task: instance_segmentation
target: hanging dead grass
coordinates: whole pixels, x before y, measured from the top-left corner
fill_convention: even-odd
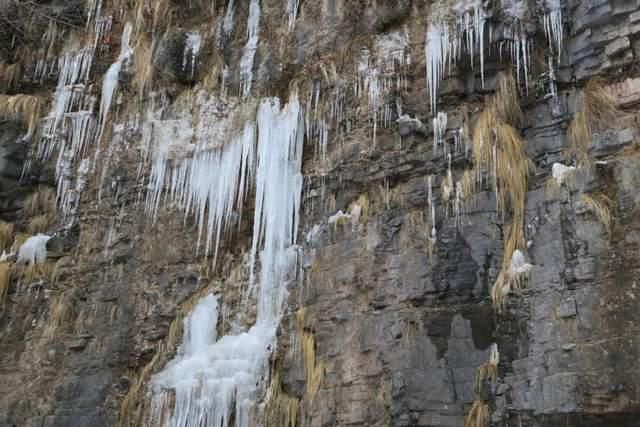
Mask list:
[[[34,216],[44,214],[53,214],[55,210],[55,192],[51,187],[40,186],[26,198],[24,206],[24,214],[27,216]]]
[[[522,282],[519,277],[510,277],[509,270],[512,254],[517,249],[523,249],[525,243],[524,234],[524,209],[529,177],[535,168],[526,153],[523,141],[518,131],[507,122],[517,122],[521,120],[522,113],[518,104],[517,89],[513,78],[503,74],[498,79],[497,91],[480,115],[474,131],[473,143],[474,165],[477,180],[482,182],[483,174],[488,175],[496,193],[498,212],[504,222],[507,215],[511,214],[511,223],[504,236],[505,246],[501,271],[491,291],[494,306],[499,310],[503,307],[505,299],[511,288],[521,286]]]
[[[62,292],[54,298],[51,305],[50,314],[47,325],[45,327],[43,334],[43,338],[48,341],[51,341],[58,336],[58,334],[62,332],[65,326],[71,324],[74,313],[74,305],[72,299],[69,294],[69,292]]]
[[[473,404],[469,413],[465,419],[464,427],[488,427],[490,422],[490,412],[488,404],[480,399],[476,399]]]
[[[17,233],[14,239],[10,250],[11,252],[15,252],[17,253],[21,245],[24,244],[29,237],[32,237],[27,233]]]
[[[22,66],[21,62],[17,62],[13,64],[0,63],[0,93],[5,93],[17,87],[19,82],[22,77]]]
[[[582,194],[581,201],[589,212],[591,212],[604,227],[607,233],[610,234],[612,229],[612,217],[611,210],[612,202],[610,198],[603,194],[592,196],[588,194]]]
[[[12,275],[13,270],[11,266],[8,262],[0,262],[0,313],[4,312],[4,305],[6,297],[8,293]]]
[[[155,46],[155,40],[152,40],[148,34],[141,34],[137,40],[134,49],[134,84],[137,89],[140,102],[144,99],[145,94],[152,90],[154,74],[153,57]]]
[[[313,401],[323,382],[324,378],[325,367],[323,361],[318,362],[316,355],[316,348],[315,333],[305,329],[306,315],[306,309],[303,307],[296,312],[296,334],[299,338],[299,344],[301,347],[303,366],[306,372],[306,386],[305,399],[309,401]]]
[[[44,214],[38,215],[32,218],[29,222],[27,229],[27,233],[33,235],[45,232],[48,228],[51,223],[52,219],[51,214],[46,213]]]
[[[495,114],[497,122],[508,123],[518,126],[522,120],[522,111],[519,104],[519,100],[517,84],[512,73],[503,71],[498,74],[497,81],[496,92],[492,99],[492,103],[491,108]]]
[[[35,262],[27,264],[16,266],[16,271],[20,281],[23,283],[30,284],[41,280],[48,282],[52,280],[55,264],[48,262],[38,263]]]
[[[0,118],[11,120],[18,120],[23,122],[27,127],[27,138],[33,137],[36,133],[41,116],[42,104],[40,97],[29,95],[19,94],[14,96],[0,95]]]
[[[312,402],[319,391],[324,379],[325,367],[323,361],[318,362],[316,359],[315,336],[312,332],[305,331],[305,332],[302,338],[302,352],[305,369],[307,374],[306,377],[306,389],[305,398]]]
[[[217,50],[212,55],[210,68],[210,72],[206,75],[203,82],[203,86],[210,91],[214,91],[220,88],[225,67],[224,59]]]
[[[361,194],[357,200],[351,203],[347,212],[351,215],[357,215],[360,222],[366,224],[369,217],[370,209],[370,202],[367,194]]]
[[[474,172],[472,170],[466,169],[460,181],[464,200],[467,201],[476,193],[476,181],[474,176]]]
[[[9,223],[4,221],[0,221],[0,252],[9,249],[11,244],[13,241],[13,237],[14,227],[13,223]]]
[[[271,380],[269,388],[266,397],[266,423],[267,427],[271,426],[276,427],[296,427],[298,422],[300,401],[299,399],[291,396],[282,389],[279,371],[277,369]]]
[[[578,164],[589,163],[589,152],[592,135],[597,132],[603,129],[610,128],[621,114],[621,112],[616,105],[616,101],[614,95],[605,88],[605,81],[600,77],[592,77],[584,88],[580,104],[580,110],[574,116],[568,130],[568,136],[572,153],[576,158]]]
[[[494,343],[491,347],[491,350],[489,360],[481,365],[477,368],[474,387],[474,391],[477,395],[481,393],[482,386],[486,380],[494,384],[495,384],[497,377],[497,372],[499,361],[499,354],[497,344]]]

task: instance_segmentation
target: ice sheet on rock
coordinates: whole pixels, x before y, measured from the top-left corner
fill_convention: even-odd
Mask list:
[[[260,12],[260,0],[250,0],[249,13],[247,25],[247,34],[248,40],[244,47],[240,63],[241,96],[244,98],[248,97],[250,93],[253,79],[253,68],[255,53],[257,49],[259,38]]]
[[[300,2],[302,0],[285,0],[286,12],[288,19],[288,29],[290,32],[294,28],[298,13]]]
[[[268,325],[255,325],[246,332],[235,335],[225,336],[216,341],[216,327],[218,320],[218,299],[211,294],[200,300],[183,323],[184,341],[178,350],[178,355],[162,371],[151,378],[153,425],[159,425],[163,415],[167,410],[173,409],[172,416],[161,425],[187,427],[216,426],[227,426],[231,417],[235,415],[236,426],[249,426],[261,374],[267,369],[269,351],[275,339],[275,328]],[[171,402],[169,390],[175,391],[175,401],[172,409],[168,407]]]
[[[552,175],[556,182],[558,186],[561,186],[564,182],[567,176],[575,170],[576,168],[572,166],[567,166],[563,164],[559,163],[554,163],[552,167]]]
[[[112,101],[117,89],[119,75],[125,61],[129,59],[133,52],[133,50],[129,45],[132,29],[131,23],[127,22],[124,27],[121,42],[121,48],[120,53],[116,61],[112,64],[103,77],[102,90],[99,118],[100,126],[99,140],[101,139],[107,122],[107,116],[111,107]]]
[[[278,98],[265,99],[260,103],[257,120],[258,134],[257,157],[258,167],[254,177],[256,190],[251,266],[252,281],[257,259],[260,265],[256,323],[246,332],[224,336],[216,340],[216,325],[218,317],[218,301],[212,294],[201,299],[184,322],[184,341],[175,359],[151,379],[151,424],[181,427],[228,426],[232,417],[238,427],[255,425],[254,415],[265,381],[270,353],[275,345],[276,329],[282,313],[287,283],[295,278],[297,258],[295,242],[299,220],[298,216],[302,183],[301,167],[303,130],[299,104],[296,96],[281,110]],[[230,182],[220,181],[222,186],[230,186]],[[235,169],[233,177],[237,180],[239,171]],[[175,391],[175,400],[170,394]]]
[[[513,254],[512,257],[509,270],[510,274],[523,274],[529,272],[534,266],[526,262],[524,255],[521,251],[516,249]]]
[[[235,10],[235,5],[234,7],[235,0],[229,0],[229,1],[223,22],[223,26],[222,27],[225,35],[230,35],[233,29],[233,22]]]
[[[193,78],[195,74],[196,62],[202,43],[202,39],[201,35],[197,32],[188,32],[186,36],[185,49],[183,53],[182,69],[185,70],[189,67],[191,74],[191,78]]]
[[[46,244],[51,237],[43,234],[39,234],[29,237],[19,248],[17,261],[24,263],[36,263],[41,264],[46,260],[47,254]]]

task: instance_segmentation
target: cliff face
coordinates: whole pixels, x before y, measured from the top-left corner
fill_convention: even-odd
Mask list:
[[[81,25],[61,26],[51,48],[25,55],[3,46],[0,80],[6,84],[9,64],[20,63],[19,76],[0,97],[0,245],[10,256],[0,262],[0,384],[0,426],[214,425],[214,417],[176,421],[181,393],[157,376],[188,357],[198,326],[187,326],[204,296],[215,294],[217,335],[204,338],[202,370],[181,371],[197,378],[190,386],[203,398],[188,397],[195,407],[219,406],[219,377],[237,369],[250,380],[229,379],[228,413],[214,416],[237,425],[459,426],[523,426],[639,426],[640,364],[637,302],[640,242],[638,137],[640,0],[458,2],[343,0],[306,1],[140,2],[86,2]],[[19,246],[38,231],[50,235],[45,262],[26,265]],[[22,109],[5,107],[17,95],[40,97],[42,118],[33,133]],[[277,332],[254,332],[260,326],[277,325]],[[61,96],[67,86],[79,93],[77,98]],[[237,366],[254,356],[249,369]],[[62,1],[45,6],[62,11]],[[248,344],[260,349],[246,357]]]

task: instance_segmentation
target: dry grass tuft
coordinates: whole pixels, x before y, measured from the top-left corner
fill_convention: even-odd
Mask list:
[[[10,251],[13,252],[17,252],[22,244],[24,244],[29,237],[32,237],[27,233],[17,233],[12,243]]]
[[[43,337],[48,341],[53,340],[61,331],[65,325],[70,324],[73,318],[74,310],[73,302],[67,292],[62,292],[54,298],[51,307],[49,321],[47,324],[43,333]]]
[[[22,77],[22,67],[21,62],[17,62],[13,64],[0,63],[0,93],[5,93],[10,90],[16,88],[19,82]]]
[[[36,190],[27,197],[24,207],[24,214],[27,216],[32,216],[44,214],[52,214],[55,210],[55,199],[56,197],[55,192],[52,188],[41,186],[39,186]]]
[[[144,95],[152,89],[154,76],[153,55],[155,47],[155,43],[147,34],[142,34],[138,38],[134,48],[134,85],[136,86],[140,100],[144,100]]]
[[[266,398],[266,425],[277,427],[296,427],[298,422],[300,400],[287,394],[282,388],[279,372],[276,371],[272,377]]]
[[[44,214],[38,215],[32,218],[29,223],[27,227],[27,233],[32,235],[36,235],[36,234],[45,232],[51,223],[53,217],[48,212]]]
[[[497,121],[504,123],[510,123],[517,126],[522,120],[522,112],[519,103],[518,90],[516,81],[511,72],[500,72],[497,77],[497,83],[496,92],[492,99],[492,109],[496,117]]]
[[[39,97],[30,95],[19,94],[14,96],[0,95],[0,118],[11,120],[19,120],[26,124],[27,128],[27,137],[31,138],[35,135],[40,121],[42,109],[42,102]]]
[[[483,401],[479,399],[476,399],[473,404],[471,409],[469,413],[465,419],[464,427],[488,427],[490,422],[490,415],[489,406]]]
[[[13,269],[12,269],[10,264],[6,262],[1,262],[0,265],[0,314],[4,309],[4,304],[9,288],[11,281],[12,273]]]
[[[517,249],[522,249],[525,243],[524,234],[524,209],[529,177],[535,168],[526,153],[523,141],[518,131],[507,122],[519,122],[522,114],[518,104],[517,89],[513,78],[502,74],[499,78],[497,91],[480,115],[474,133],[473,141],[474,169],[481,178],[483,173],[491,177],[491,183],[497,195],[498,211],[504,221],[507,214],[511,214],[511,223],[505,235],[505,246],[501,271],[491,293],[495,308],[501,309],[510,286],[518,286],[522,283],[519,278],[509,277],[508,272],[513,252]]]
[[[589,162],[589,150],[592,135],[602,129],[610,128],[617,118],[621,113],[617,107],[615,98],[605,87],[605,83],[603,79],[599,77],[594,77],[587,84],[582,94],[580,109],[575,115],[568,129],[568,136],[570,143],[570,149],[575,156],[578,164],[583,164]]]
[[[477,370],[475,379],[474,390],[476,394],[480,394],[481,389],[484,382],[488,381],[492,383],[495,383],[497,379],[497,372],[499,360],[499,354],[497,344],[493,344],[491,348],[491,352],[489,360],[481,365]]]
[[[468,201],[476,192],[476,183],[473,170],[465,170],[461,179],[461,184],[463,196],[464,201]]]
[[[592,213],[604,227],[607,233],[610,234],[612,229],[612,217],[611,210],[612,202],[610,198],[603,194],[592,196],[588,194],[583,194],[580,201],[584,204],[588,211]]]
[[[9,249],[11,244],[13,241],[13,237],[14,227],[13,223],[8,223],[0,220],[0,252]]]

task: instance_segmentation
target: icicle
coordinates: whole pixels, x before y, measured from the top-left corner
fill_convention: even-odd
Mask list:
[[[230,35],[233,29],[233,22],[235,10],[234,3],[235,0],[230,0],[227,9],[223,22],[223,31],[226,36]]]
[[[182,69],[186,70],[188,65],[189,67],[190,65],[191,77],[193,79],[195,74],[196,62],[197,57],[201,48],[202,40],[201,35],[197,32],[189,32],[186,37],[185,48],[183,55]]]
[[[251,0],[249,8],[249,15],[247,25],[247,33],[248,39],[243,51],[243,55],[240,62],[241,95],[244,99],[249,96],[251,89],[253,77],[253,66],[255,53],[257,49],[259,38],[260,8],[260,0]]]
[[[101,139],[107,122],[107,116],[109,112],[113,97],[116,91],[118,82],[118,78],[124,61],[128,59],[134,51],[129,45],[130,38],[132,30],[132,26],[128,21],[124,27],[121,43],[121,49],[118,59],[110,67],[103,77],[102,94],[100,108],[99,119],[101,126],[98,141]]]
[[[179,349],[176,358],[151,379],[152,400],[150,425],[159,425],[172,401],[174,410],[166,425],[185,427],[199,427],[203,425],[228,426],[232,416],[237,427],[246,427],[259,424],[251,416],[260,399],[260,394],[265,384],[265,373],[269,365],[269,355],[275,345],[276,329],[282,315],[287,283],[297,274],[296,264],[297,254],[295,247],[298,226],[302,184],[301,166],[304,129],[300,106],[295,95],[281,111],[278,98],[262,100],[258,110],[258,166],[255,178],[256,192],[253,241],[250,264],[252,280],[256,258],[260,259],[260,276],[257,306],[258,310],[256,323],[246,332],[217,338],[218,306],[217,298],[210,294],[200,300],[184,322],[185,340]],[[173,400],[171,390],[176,394]]]
[[[558,60],[560,60],[562,50],[563,38],[562,7],[561,0],[546,0],[547,12],[543,17],[543,23],[545,34],[553,51],[557,56]]]
[[[446,26],[436,22],[430,24],[426,36],[425,52],[426,58],[426,69],[427,85],[429,92],[431,111],[435,115],[437,108],[437,97],[440,84],[444,75],[445,64],[450,56],[450,51],[451,45],[449,37],[449,31]]]
[[[286,11],[288,19],[288,29],[289,31],[293,30],[297,18],[300,0],[286,0]]]
[[[438,112],[436,116],[433,120],[433,129],[434,133],[433,144],[433,151],[435,156],[437,153],[437,145],[444,142],[444,135],[446,131],[447,125],[447,114],[443,112]]]

